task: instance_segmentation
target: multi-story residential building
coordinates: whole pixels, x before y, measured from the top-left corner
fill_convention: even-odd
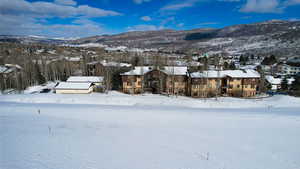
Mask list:
[[[251,97],[256,95],[259,82],[260,78],[260,74],[253,70],[228,70],[224,71],[213,71],[195,72],[190,74],[189,87],[190,85],[190,96],[195,97],[210,97],[224,95],[222,96],[245,97]]]
[[[300,66],[295,66],[297,65],[293,66],[288,64],[279,64],[277,67],[279,73],[285,75],[295,75],[300,72]]]
[[[257,92],[258,86],[260,79],[260,74],[253,70],[237,70],[215,71],[208,71],[200,72],[188,73],[187,67],[163,67],[159,68],[151,67],[135,67],[134,69],[128,72],[121,74],[122,78],[123,86],[123,92],[126,93],[136,94],[146,92],[165,94],[185,95],[195,97],[208,97],[219,96],[248,97],[255,96]]]

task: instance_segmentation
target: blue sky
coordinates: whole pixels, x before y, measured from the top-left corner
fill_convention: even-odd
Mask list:
[[[130,31],[134,31],[168,29],[173,29],[180,30],[184,29],[205,28],[209,27],[214,28],[219,28],[231,25],[258,22],[274,19],[292,20],[296,20],[300,19],[300,0],[0,0],[0,16],[1,20],[0,29],[0,34],[27,35],[37,35],[51,37],[81,37],[105,34],[113,34]]]

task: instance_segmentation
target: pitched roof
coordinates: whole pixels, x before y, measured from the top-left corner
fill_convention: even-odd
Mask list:
[[[269,75],[265,77],[268,82],[273,85],[280,85],[281,84],[283,79],[281,78],[275,78],[272,76]],[[288,84],[292,84],[295,79],[293,78],[289,78],[288,80],[287,78]]]
[[[120,74],[122,75],[143,75],[147,73],[152,70],[153,70],[153,67],[151,66],[135,66],[137,67],[133,67],[135,68],[127,72],[123,73]]]
[[[66,90],[85,90],[89,89],[92,84],[93,83],[81,83],[65,82],[60,82],[55,88],[55,89]]]
[[[159,70],[169,75],[186,75],[187,71],[187,67],[183,66],[182,67],[170,66],[166,66]],[[155,70],[153,66],[135,66],[134,69],[128,72],[123,73],[120,75],[143,75],[153,70]]]
[[[4,66],[1,66],[0,64],[0,73],[4,73],[8,68]]]
[[[84,82],[97,83],[103,82],[104,77],[102,76],[70,76],[67,80],[67,82],[73,82],[82,83]]]
[[[165,68],[160,70],[163,72],[164,72],[169,75],[187,75],[188,69],[186,66],[177,67],[173,66],[166,66],[162,68]]]
[[[248,69],[246,70],[232,70],[214,71],[209,71],[197,72],[191,73],[191,77],[194,78],[222,78],[228,76],[234,78],[260,78],[260,74],[256,71],[254,70]]]

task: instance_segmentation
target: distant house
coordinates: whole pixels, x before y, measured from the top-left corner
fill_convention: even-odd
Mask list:
[[[88,63],[87,64],[87,74],[90,76],[106,76],[108,71],[110,71],[112,72],[122,68],[129,68],[133,65],[126,63],[120,63],[111,61],[109,62],[105,60],[101,61],[95,61]]]
[[[288,60],[286,64],[280,64],[277,66],[277,70],[280,74],[285,75],[297,75],[295,74],[300,73],[300,58],[296,58]]]
[[[79,83],[73,82],[60,82],[55,88],[55,92],[58,94],[85,94],[92,93],[94,88],[94,84],[89,82],[83,82]]]
[[[20,78],[19,78],[22,73],[22,67],[18,65],[14,64],[6,64],[4,65],[0,65],[0,90],[2,90],[10,88],[19,88],[20,86]]]
[[[271,86],[271,90],[273,91],[277,91],[281,89],[282,78],[276,78],[272,76],[266,76],[265,78],[268,84],[269,83]],[[289,78],[288,80],[287,78],[288,85],[291,85],[295,79],[293,78]]]
[[[223,95],[221,96],[245,97],[249,97],[257,95],[256,94],[260,78],[260,74],[253,70],[227,70],[223,71],[213,71],[195,72],[190,74],[189,87],[190,96],[195,97],[210,97]]]
[[[11,74],[19,72],[21,69],[22,71],[22,67],[16,64],[7,64],[3,65],[0,65],[0,74],[2,74],[4,76],[10,76]]]

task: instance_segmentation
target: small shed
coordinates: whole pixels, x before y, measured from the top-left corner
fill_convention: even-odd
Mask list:
[[[55,88],[55,92],[59,94],[85,94],[92,93],[94,88],[94,84],[90,82],[83,82],[79,83],[73,82],[60,82]]]

